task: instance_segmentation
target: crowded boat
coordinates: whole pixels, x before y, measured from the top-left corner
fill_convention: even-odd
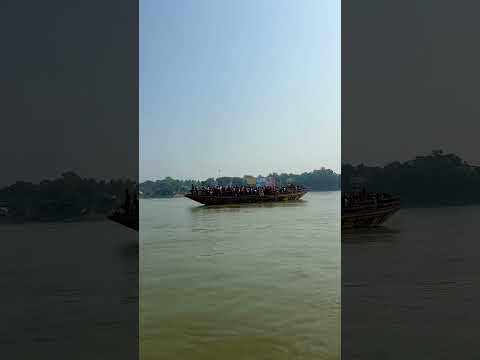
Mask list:
[[[341,206],[342,216],[342,228],[375,227],[382,224],[400,209],[400,198],[387,193],[373,192],[367,192],[364,188],[363,190],[350,193],[343,193]]]
[[[120,207],[108,215],[108,219],[125,226],[138,231],[139,229],[139,201],[138,197],[137,192],[134,191],[133,200],[127,188],[125,191],[125,197],[124,201]]]
[[[306,192],[303,186],[292,184],[285,186],[253,186],[249,185],[243,186],[207,186],[197,187],[193,185],[189,194],[184,195],[188,198],[206,205],[216,205],[242,203],[263,202],[293,200],[299,200]]]

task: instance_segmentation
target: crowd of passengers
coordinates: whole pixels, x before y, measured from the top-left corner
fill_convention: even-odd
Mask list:
[[[390,194],[384,193],[368,193],[364,188],[361,192],[343,193],[342,196],[342,208],[350,208],[359,206],[370,205],[376,206],[380,203],[391,199],[394,197]]]
[[[304,191],[304,188],[301,186],[290,184],[284,187],[266,186],[216,186],[212,187],[208,186],[207,187],[203,186],[199,188],[193,185],[191,189],[191,194],[196,196],[201,195],[233,196],[250,195],[255,195],[259,196],[268,195],[273,195],[277,193],[292,193]]]
[[[122,208],[124,213],[134,215],[139,213],[139,201],[137,193],[135,192],[133,196],[133,201],[127,188],[125,191],[125,199],[121,207]]]

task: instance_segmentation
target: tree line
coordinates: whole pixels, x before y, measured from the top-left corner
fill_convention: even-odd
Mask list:
[[[144,198],[171,197],[180,194],[184,194],[190,191],[192,185],[199,187],[206,186],[204,187],[223,186],[245,186],[247,183],[243,177],[227,177],[209,178],[203,181],[191,179],[187,180],[180,180],[167,177],[163,179],[154,181],[149,180],[139,184],[140,196]],[[322,167],[320,170],[315,170],[311,172],[305,172],[301,174],[283,173],[272,173],[267,176],[274,178],[277,186],[285,186],[290,183],[302,185],[311,191],[329,191],[340,190],[340,175],[331,170]]]
[[[414,159],[403,162],[393,162],[383,166],[375,166],[342,164],[342,176],[329,169],[324,168],[300,174],[284,173],[272,173],[267,176],[273,177],[278,186],[284,186],[290,183],[302,185],[310,191],[333,191],[342,189],[347,192],[363,187],[368,191],[392,193],[400,196],[403,206],[434,206],[476,204],[480,204],[480,167],[471,165],[453,153],[445,154],[439,149],[425,156],[418,156]],[[193,183],[196,187],[207,186],[241,186],[246,185],[245,179],[240,177],[229,177],[209,178],[203,181],[191,179],[187,180],[180,180],[167,177],[162,180],[141,182],[138,186],[135,181],[127,179],[97,180],[90,178],[83,178],[73,172],[66,172],[59,178],[51,180],[44,180],[36,184],[30,182],[20,181],[0,189],[0,209],[8,209],[8,215],[14,218],[35,220],[71,217],[88,214],[104,214],[119,206],[124,199],[125,190],[140,192],[140,196],[145,198],[168,197],[189,192]]]
[[[402,204],[406,206],[442,206],[476,204],[480,204],[480,167],[471,165],[453,153],[444,153],[440,150],[436,150],[425,156],[418,156],[414,159],[403,162],[393,162],[383,166],[367,166],[363,164],[355,166],[348,164],[342,164],[342,190],[349,192],[364,186],[367,191],[392,193],[400,196]]]
[[[138,189],[135,181],[127,179],[114,179],[107,181],[81,177],[74,172],[65,172],[60,178],[49,180],[44,180],[36,184],[31,182],[19,181],[9,186],[0,189],[0,207],[8,209],[8,218],[31,220],[42,220],[61,219],[90,214],[105,214],[121,204],[124,200],[126,188],[132,193]]]

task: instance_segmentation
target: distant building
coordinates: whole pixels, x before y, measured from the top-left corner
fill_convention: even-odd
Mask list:
[[[275,180],[275,178],[271,176],[270,176],[266,178],[266,186],[273,187],[276,185]]]
[[[248,185],[252,186],[256,186],[256,179],[257,181],[256,177],[248,175],[246,175],[243,177],[247,184]]]
[[[259,186],[266,186],[267,182],[267,178],[262,176],[258,176],[256,179],[256,185]]]

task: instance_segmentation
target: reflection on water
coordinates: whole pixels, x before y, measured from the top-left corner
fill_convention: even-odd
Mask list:
[[[339,192],[307,194],[304,200],[292,203],[258,204],[217,207],[200,206],[187,199],[170,199],[146,200],[141,202],[140,233],[140,354],[142,359],[313,359],[340,359],[340,196]]]
[[[348,359],[372,359],[376,358],[393,359],[447,359],[458,358],[460,353],[477,353],[477,338],[471,335],[475,333],[480,319],[477,308],[480,297],[480,289],[478,281],[478,256],[480,245],[477,240],[477,224],[480,207],[468,207],[421,209],[402,209],[387,222],[383,228],[342,233],[342,356]]]

